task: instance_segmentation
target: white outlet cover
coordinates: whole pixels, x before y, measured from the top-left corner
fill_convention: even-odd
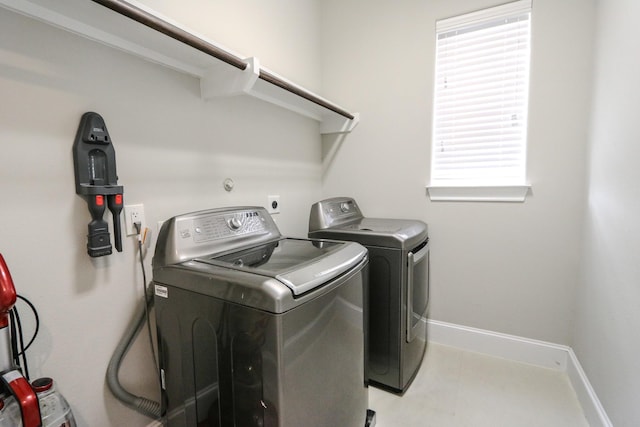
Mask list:
[[[125,205],[124,208],[125,230],[127,236],[138,235],[134,226],[134,222],[132,218],[134,214],[137,216],[143,229],[146,225],[146,222],[143,204],[137,204],[135,205]]]
[[[276,214],[280,213],[280,196],[278,195],[269,195],[268,198],[267,211],[271,214]],[[275,202],[275,206],[274,208],[274,204]]]

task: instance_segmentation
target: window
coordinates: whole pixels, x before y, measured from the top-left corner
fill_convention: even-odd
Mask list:
[[[471,188],[472,194],[479,186],[493,192],[511,188],[519,191],[523,200],[527,188],[525,184],[527,115],[529,70],[531,0],[523,0],[436,22],[436,55],[431,180],[429,191],[432,199],[441,188],[453,188],[460,198],[462,188]],[[499,196],[479,195],[478,200],[504,200]],[[463,199],[473,199],[477,196],[470,196]]]

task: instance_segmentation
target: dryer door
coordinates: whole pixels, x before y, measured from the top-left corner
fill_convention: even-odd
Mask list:
[[[423,317],[426,317],[429,300],[429,239],[408,253],[407,298],[407,334],[406,338],[407,342],[411,342],[415,338],[419,323]]]

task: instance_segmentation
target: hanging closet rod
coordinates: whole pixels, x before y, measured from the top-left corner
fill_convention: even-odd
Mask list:
[[[245,70],[248,65],[245,61],[216,46],[151,14],[122,0],[91,0],[96,3],[161,33],[220,60],[241,70]],[[355,117],[348,112],[315,95],[260,69],[259,78],[338,114],[351,120]]]

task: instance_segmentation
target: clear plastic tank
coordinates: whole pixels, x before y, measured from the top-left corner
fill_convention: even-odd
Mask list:
[[[77,427],[73,414],[69,405],[63,396],[57,392],[52,378],[40,378],[32,382],[32,388],[36,393],[38,398],[42,421],[42,427]],[[13,396],[0,398],[0,427],[22,427],[22,422],[19,407]]]
[[[20,426],[22,425],[21,418],[20,409],[13,396],[3,397],[5,398],[0,399],[0,427],[7,427]]]
[[[57,392],[54,384],[52,378],[40,378],[32,382],[32,386],[38,397],[43,427],[53,426],[58,427],[76,427],[76,423],[69,405],[63,396]]]

